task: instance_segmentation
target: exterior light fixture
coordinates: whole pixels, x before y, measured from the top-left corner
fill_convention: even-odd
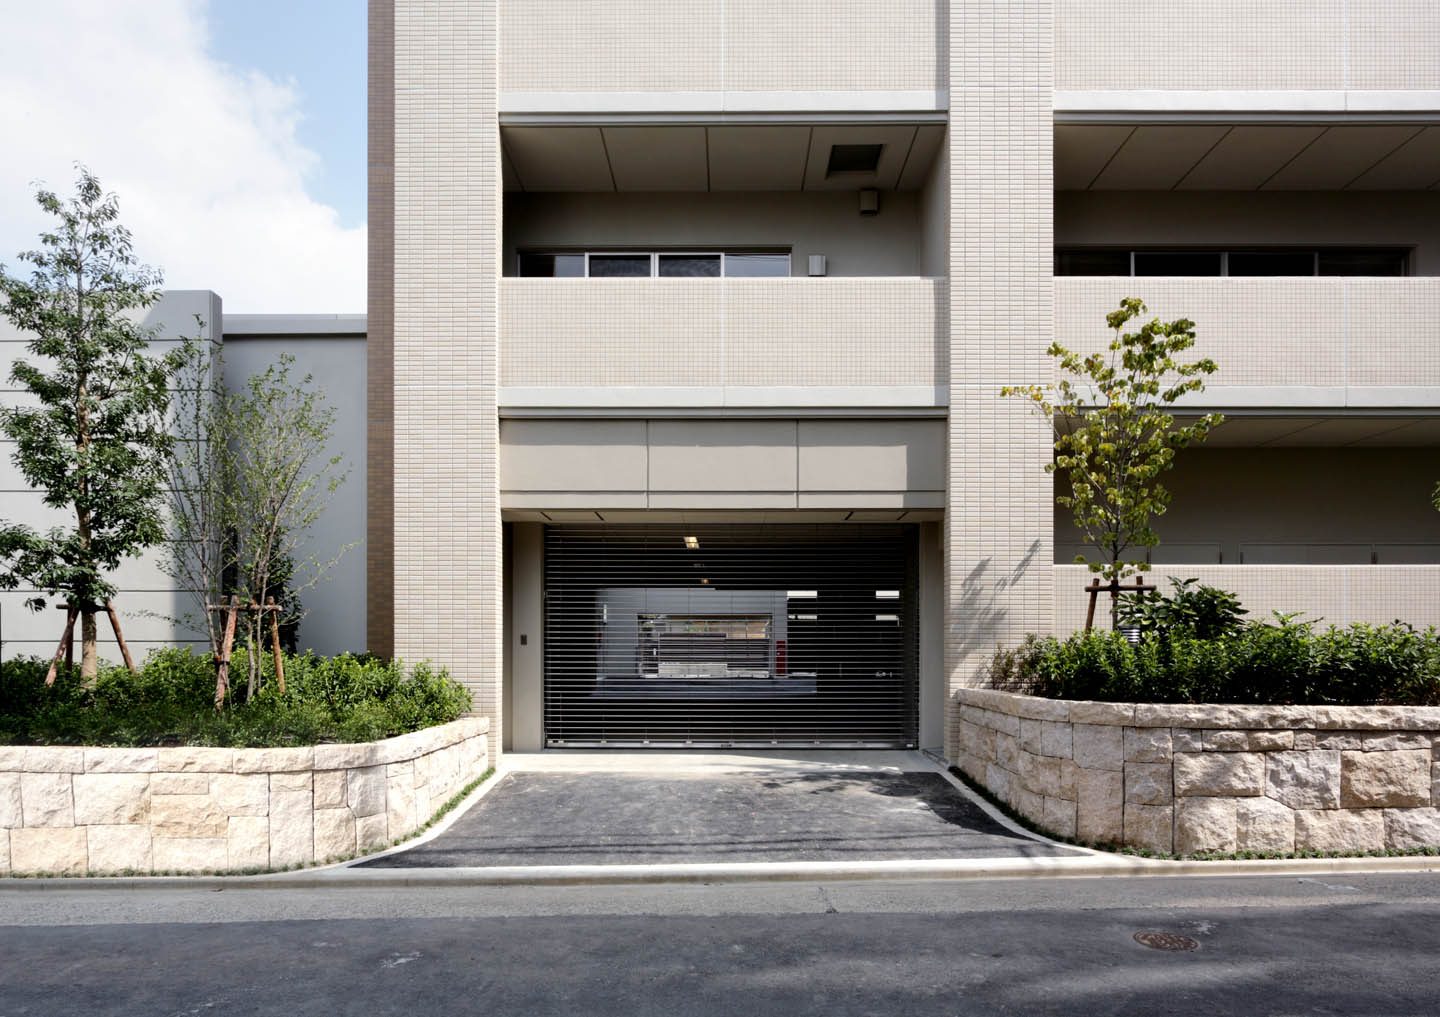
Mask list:
[[[685,547],[690,550],[697,550],[699,547],[699,542],[697,536],[684,536],[683,540]]]
[[[875,189],[861,189],[859,193],[859,211],[862,216],[871,216],[878,215],[880,209],[879,204],[879,192]]]

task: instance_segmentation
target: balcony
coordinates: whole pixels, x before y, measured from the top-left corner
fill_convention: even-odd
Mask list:
[[[1341,626],[1353,623],[1387,624],[1398,619],[1422,627],[1432,623],[1440,609],[1440,565],[1282,565],[1156,566],[1148,577],[1168,592],[1167,576],[1196,577],[1202,583],[1234,592],[1253,618],[1265,620],[1272,611],[1301,612],[1303,618]],[[1083,628],[1086,605],[1085,585],[1094,577],[1082,566],[1062,565],[1054,567],[1056,631],[1063,633]],[[1103,602],[1096,615],[1108,626],[1108,607]]]
[[[1189,317],[1197,323],[1197,352],[1216,361],[1220,370],[1210,378],[1200,403],[1221,407],[1372,408],[1434,408],[1440,400],[1440,277],[1417,277],[1390,279],[1360,277],[1298,278],[1208,278],[1060,277],[1055,279],[1057,340],[1068,347],[1085,352],[1103,350],[1112,336],[1103,319],[1126,296],[1140,297],[1159,318]]]
[[[501,280],[501,401],[503,407],[762,407],[771,406],[933,407],[943,405],[947,383],[947,344],[939,339],[948,287],[944,279],[895,277],[891,278],[689,279],[550,279],[508,278]]]

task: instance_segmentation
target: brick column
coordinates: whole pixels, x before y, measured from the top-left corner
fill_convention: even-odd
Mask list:
[[[394,0],[394,327],[392,356],[394,413],[393,528],[393,616],[396,655],[445,666],[471,689],[476,711],[491,718],[493,744],[500,745],[502,553],[498,492],[497,317],[501,204],[501,166],[497,113],[497,0]]]
[[[1053,620],[1051,479],[1042,469],[1051,456],[1049,428],[1022,403],[998,397],[1002,385],[1048,381],[1051,367],[1044,352],[1053,337],[1052,230],[1053,0],[967,0],[951,3],[949,21],[950,344],[949,471],[946,527],[945,663],[949,694],[946,748],[952,758],[956,750],[954,690],[971,683],[998,643],[1013,644],[1027,631],[1048,631]]]

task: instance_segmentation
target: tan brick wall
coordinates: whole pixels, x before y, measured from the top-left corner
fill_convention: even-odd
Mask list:
[[[923,90],[943,87],[944,62],[937,55],[936,4],[931,0],[891,0],[882,6],[867,0],[620,0],[602,3],[555,0],[532,2],[503,3],[501,14],[502,88],[507,91],[654,91]]]
[[[1399,619],[1422,628],[1440,621],[1440,565],[1154,565],[1149,579],[1167,593],[1170,587],[1167,577],[1191,578],[1235,593],[1253,618],[1267,620],[1273,611],[1300,612],[1304,618],[1327,624],[1347,625],[1356,621],[1384,625]],[[1055,632],[1064,633],[1083,628],[1087,598],[1082,589],[1092,578],[1084,566],[1055,565]],[[1102,602],[1096,616],[1108,620],[1108,609]]]
[[[1190,0],[1185,3],[1158,3],[1153,0],[1060,0],[1056,9],[1057,86],[1064,89],[1395,89],[1440,87],[1440,63],[1433,57],[1440,45],[1440,7],[1428,0]]]
[[[1151,314],[1164,320],[1187,316],[1197,324],[1195,355],[1213,358],[1220,369],[1207,379],[1207,386],[1440,386],[1440,349],[1433,340],[1434,323],[1440,316],[1440,280],[1429,278],[1377,279],[1353,278],[1148,278],[1064,277],[1055,279],[1057,340],[1082,353],[1104,350],[1113,336],[1103,319],[1126,296],[1143,298]]]
[[[394,527],[393,494],[394,208],[394,0],[369,0],[368,127],[367,381],[366,544],[367,618],[367,650],[386,657],[394,653],[393,610]]]
[[[945,667],[949,692],[972,682],[997,642],[1016,642],[1026,631],[1049,629],[1053,613],[1051,479],[1042,469],[1051,456],[1048,424],[1017,401],[999,398],[1002,385],[1045,381],[1050,370],[1044,352],[1053,329],[1052,244],[1052,4],[1047,0],[985,0],[951,4],[950,21],[950,372],[949,500],[946,525]],[[946,746],[954,746],[953,701]]]
[[[890,279],[566,280],[506,279],[501,282],[502,384],[509,386],[860,386],[945,384],[947,347],[939,332],[949,287],[944,280],[898,278]]]
[[[497,318],[501,205],[497,113],[496,0],[441,4],[428,0],[396,0],[394,332],[394,625],[396,654],[410,660],[428,659],[443,666],[472,691],[475,709],[499,725],[501,665],[501,532],[498,503]]]

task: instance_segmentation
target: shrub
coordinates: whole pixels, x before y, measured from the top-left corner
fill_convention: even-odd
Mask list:
[[[1164,635],[1183,634],[1202,639],[1214,639],[1238,631],[1244,624],[1243,616],[1248,613],[1234,594],[1208,585],[1199,585],[1196,578],[1180,579],[1169,577],[1175,593],[1168,598],[1155,591],[1122,595],[1117,610],[1117,619],[1120,626]]]
[[[1333,626],[1321,631],[1290,616],[1277,616],[1272,622],[1246,624],[1218,638],[1200,639],[1182,629],[1146,632],[1134,646],[1119,633],[1094,631],[1074,634],[1065,639],[1030,637],[1017,649],[998,651],[989,671],[991,686],[1053,698],[1130,702],[1360,705],[1375,704],[1440,705],[1440,635],[1433,627],[1422,632],[1404,624]]]
[[[48,661],[28,658],[5,662],[0,673],[0,744],[76,744],[133,746],[179,744],[234,746],[304,745],[324,741],[369,741],[455,720],[470,708],[469,693],[443,670],[435,671],[422,662],[407,671],[403,664],[366,655],[326,658],[309,653],[284,657],[287,691],[282,697],[270,673],[274,667],[267,653],[261,662],[267,681],[248,703],[229,698],[221,711],[213,709],[214,669],[209,657],[175,649],[152,652],[136,676],[121,667],[102,667],[93,688],[84,688],[77,669],[62,668],[53,687],[43,684]],[[246,664],[241,651],[234,666],[242,673]]]

